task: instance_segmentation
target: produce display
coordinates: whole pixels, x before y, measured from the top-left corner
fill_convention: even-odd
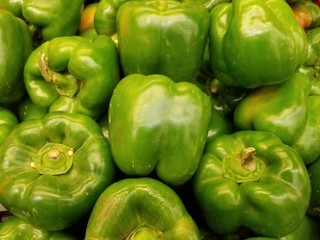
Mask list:
[[[26,0],[0,0],[0,240],[60,240],[267,240],[320,240],[320,1],[304,0]]]

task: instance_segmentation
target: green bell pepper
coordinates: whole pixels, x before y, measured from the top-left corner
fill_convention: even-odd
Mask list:
[[[27,221],[23,219],[13,216],[12,216],[3,222],[0,222],[0,240],[31,240],[29,239],[36,240],[76,240],[76,237],[68,233],[61,231],[56,232],[52,231],[52,232],[44,230],[40,228],[35,227]]]
[[[22,13],[22,5],[24,0],[1,0],[0,5],[0,9],[2,9],[6,10],[10,12],[17,17],[22,18],[23,18]]]
[[[285,143],[289,145],[297,151],[301,156],[307,165],[317,159],[320,155],[320,118],[318,112],[318,107],[320,103],[320,96],[310,95],[311,87],[310,79],[306,76],[297,72],[292,78],[280,84],[269,86],[264,86],[248,95],[238,104],[234,112],[234,124],[236,129],[244,130],[248,129],[271,132],[275,134]]]
[[[0,22],[3,24],[0,24],[0,51],[1,55],[0,68],[0,103],[18,102],[23,96],[25,92],[24,88],[23,77],[23,69],[29,55],[33,49],[31,36],[29,31],[25,22],[18,18],[14,16],[11,12],[4,10],[0,9]]]
[[[235,233],[242,227],[248,228],[257,234],[268,237],[280,237],[288,234],[298,227],[302,221],[308,209],[311,192],[310,182],[307,169],[299,154],[294,149],[283,143],[276,135],[267,132],[253,131],[238,131],[232,134],[219,136],[207,144],[200,163],[193,180],[194,195],[209,226],[219,234]]]
[[[300,240],[304,239],[309,240],[320,240],[319,229],[317,221],[309,216],[306,215],[303,220],[301,224],[292,232],[285,236],[279,238],[259,237],[252,237],[246,238],[243,240]]]
[[[28,24],[29,28],[33,35],[34,43],[37,46],[44,42],[52,39],[56,37],[65,36],[71,36],[76,35],[79,27],[81,18],[81,14],[84,4],[84,0],[73,0],[71,5],[69,0],[23,0],[22,8],[22,12],[23,18]]]
[[[177,82],[185,81],[190,82],[195,81],[199,71],[206,45],[210,21],[209,20],[209,14],[205,7],[198,1],[185,1],[181,2],[172,0],[152,0],[148,1],[128,1],[122,4],[118,9],[116,19],[117,23],[118,45],[121,64],[125,76],[136,73],[147,75],[154,74],[161,74],[166,75]]]
[[[139,240],[147,239],[150,240],[169,240],[173,239],[178,240],[200,240],[199,229],[191,216],[187,211],[180,197],[168,186],[162,182],[152,178],[127,178],[118,181],[109,186],[100,196],[95,204],[88,221],[86,232],[85,240],[104,239],[116,239]]]
[[[0,107],[0,147],[6,140],[6,139],[13,129],[19,122],[19,121],[16,115],[10,110],[6,108],[2,107]]]
[[[114,165],[109,145],[105,139],[97,122],[84,114],[71,114],[60,112],[47,113],[43,118],[23,121],[13,130],[0,150],[0,203],[11,213],[29,222],[33,225],[48,231],[57,231],[65,229],[77,223],[84,216],[90,212],[95,202],[103,190],[114,180]]]
[[[229,118],[222,112],[215,109],[213,109],[211,115],[211,119],[210,117],[208,132],[207,141],[210,141],[217,137],[221,135],[228,134],[232,133],[234,131],[233,126],[233,124]]]
[[[303,65],[299,68],[299,72],[308,76],[311,80],[311,90],[310,94],[313,95],[319,95],[320,97],[320,28],[314,28],[306,33],[308,43],[307,56],[305,61]]]
[[[310,203],[309,205],[308,214],[315,217],[320,218],[320,158],[308,165],[308,170],[310,178],[312,192],[311,193]]]
[[[112,40],[108,36],[100,35],[92,39],[88,39],[84,37],[74,36],[58,37],[44,43],[34,50],[29,57],[25,65],[24,76],[25,87],[32,102],[46,109],[50,112],[55,111],[62,111],[72,113],[80,113],[85,114],[95,119],[99,117],[102,109],[107,106],[114,88],[120,79],[120,70],[117,50]]]
[[[33,103],[29,97],[27,97],[20,102],[19,101],[18,112],[18,116],[20,121],[24,121],[30,119],[34,119],[41,118],[47,114],[48,113],[47,109]]]
[[[307,42],[304,30],[299,24],[295,18],[290,6],[284,1],[274,0],[249,0],[245,1],[237,0],[233,0],[232,3],[219,4],[210,13],[210,17],[211,23],[209,35],[209,45],[211,66],[217,78],[224,84],[230,86],[238,86],[248,88],[252,88],[265,85],[269,85],[282,82],[288,79],[302,64],[305,59],[306,54]]]
[[[211,115],[211,106],[209,97],[193,84],[188,82],[183,82],[177,83],[166,76],[156,74],[147,76],[139,74],[132,74],[122,79],[116,87],[110,101],[109,108],[109,135],[112,153],[116,164],[122,172],[128,175],[135,176],[145,176],[151,174],[154,170],[160,179],[171,185],[180,185],[188,181],[193,175],[199,163],[208,133],[208,128]]]

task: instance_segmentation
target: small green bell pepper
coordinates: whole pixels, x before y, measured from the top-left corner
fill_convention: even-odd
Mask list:
[[[207,144],[199,166],[193,179],[194,194],[209,226],[219,234],[235,233],[242,227],[248,228],[257,234],[268,237],[280,237],[288,234],[298,227],[302,221],[308,209],[311,192],[310,182],[307,169],[299,154],[294,149],[283,143],[276,135],[267,132],[253,131],[238,131],[232,134],[219,136]]]
[[[120,59],[123,70],[125,76],[136,73],[147,75],[154,74],[161,74],[166,75],[177,82],[185,81],[190,82],[195,81],[198,74],[205,49],[209,28],[209,14],[205,7],[198,1],[185,1],[181,2],[172,0],[152,0],[148,1],[128,1],[122,4],[118,9],[116,18],[117,24],[118,44]]]
[[[210,141],[217,137],[221,135],[233,133],[233,124],[229,118],[222,112],[215,109],[212,109],[211,117],[210,119],[208,131],[207,141]]]
[[[37,46],[44,42],[52,39],[56,37],[65,36],[71,36],[76,35],[79,27],[81,18],[81,14],[84,4],[84,0],[73,0],[71,5],[69,0],[23,0],[22,7],[22,11],[23,19],[28,23],[30,31],[32,32],[34,45]]]
[[[86,115],[80,114],[71,114],[60,112],[52,112],[40,119],[34,119],[23,121],[14,128],[1,148],[0,153],[0,203],[11,213],[29,222],[33,225],[48,231],[57,231],[65,229],[77,223],[84,216],[90,212],[95,202],[101,193],[113,180],[115,170],[109,145],[103,135],[98,123]]]
[[[6,140],[6,139],[13,129],[19,122],[19,121],[16,115],[10,110],[6,108],[2,107],[0,107],[0,147]]]
[[[145,176],[151,174],[154,170],[160,179],[171,185],[180,185],[188,181],[193,175],[199,163],[205,143],[207,138],[209,122],[211,117],[211,105],[209,97],[196,86],[188,82],[183,82],[177,83],[166,76],[156,74],[147,76],[139,74],[132,74],[122,79],[116,87],[110,101],[108,117],[109,117],[109,135],[111,148],[115,162],[121,171],[128,175],[135,176]]]
[[[74,36],[58,37],[44,43],[34,50],[29,57],[25,65],[24,76],[25,87],[32,102],[46,109],[50,112],[55,111],[62,111],[72,113],[80,113],[88,115],[96,120],[99,117],[102,109],[107,106],[114,88],[120,79],[120,70],[117,50],[112,40],[108,36],[100,35],[90,39],[78,36]]]
[[[162,182],[152,178],[127,178],[118,181],[109,186],[100,196],[95,204],[88,221],[86,232],[85,240],[104,239],[116,239],[139,240],[145,239],[152,240],[168,240],[172,239],[179,240],[200,240],[199,229],[191,216],[187,211],[180,197],[168,186]]]
[[[4,103],[17,102],[22,98],[25,92],[23,80],[23,69],[29,55],[33,49],[31,36],[29,31],[25,22],[18,18],[14,16],[11,12],[4,10],[0,9],[0,22],[3,24],[0,24],[0,51],[1,55],[0,68],[0,103]]]
[[[34,119],[41,118],[47,114],[48,113],[47,109],[33,103],[29,97],[27,97],[20,102],[19,101],[18,112],[18,116],[20,121],[24,121],[30,119]]]
[[[318,112],[318,107],[320,103],[320,96],[310,95],[311,89],[310,79],[305,75],[297,72],[288,80],[282,83],[275,85],[262,87],[248,95],[238,104],[234,112],[234,124],[236,129],[244,130],[248,129],[271,132],[275,134],[285,143],[289,145],[297,151],[301,156],[306,164],[308,164],[317,159],[320,155],[320,118]]]
[[[3,222],[0,222],[0,240],[31,240],[29,239],[36,240],[77,240],[76,237],[68,233],[61,231],[56,232],[54,231],[51,232],[35,227],[27,221],[23,219],[13,216],[12,216]]]
[[[296,20],[290,7],[285,1],[273,0],[250,0],[244,1],[238,0],[234,0],[230,3],[220,4],[213,9],[210,13],[210,17],[211,23],[209,35],[209,45],[211,66],[218,80],[224,84],[230,86],[238,86],[248,88],[252,88],[264,85],[268,85],[282,82],[288,79],[302,64],[305,59],[306,54],[307,42],[304,30]]]

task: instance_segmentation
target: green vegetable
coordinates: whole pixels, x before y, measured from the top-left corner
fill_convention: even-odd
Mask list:
[[[31,101],[40,106],[49,110],[49,112],[56,111],[62,111],[72,113],[80,113],[85,114],[95,119],[99,117],[103,108],[107,106],[114,88],[120,79],[120,70],[117,50],[112,40],[108,36],[101,35],[90,40],[80,36],[58,37],[44,43],[32,52],[25,65],[24,78],[26,88]]]
[[[181,2],[172,0],[155,1],[152,0],[148,1],[128,1],[122,4],[118,9],[116,18],[117,24],[118,44],[120,59],[124,74],[127,75],[138,73],[147,75],[154,74],[162,74],[166,75],[177,82],[186,81],[188,82],[195,81],[200,68],[207,41],[209,26],[209,14],[205,7],[199,2],[195,1],[185,1]]]
[[[24,121],[24,120],[41,118],[47,114],[48,113],[47,109],[33,103],[29,97],[26,97],[26,98],[19,102],[18,110],[18,114],[20,121]]]
[[[308,240],[318,240],[320,239],[318,225],[317,221],[309,216],[307,215],[306,215],[303,220],[301,224],[292,232],[285,236],[278,238],[258,237],[253,237],[247,238],[244,240],[299,240],[303,239]]]
[[[233,132],[233,125],[230,119],[222,112],[215,109],[212,110],[211,118],[209,123],[209,127],[208,132],[207,141],[210,141],[219,136],[225,134],[229,134]]]
[[[303,8],[304,8],[311,13],[312,19],[311,23],[308,27],[308,29],[312,29],[316,28],[320,26],[320,9],[316,2],[308,1],[304,0],[306,1],[300,1],[300,2],[295,4],[295,5],[300,6]]]
[[[296,73],[295,75],[285,82],[275,85],[262,87],[248,95],[238,104],[234,112],[234,124],[237,129],[244,130],[255,130],[271,132],[275,134],[285,143],[289,145],[297,151],[301,156],[306,164],[310,163],[317,159],[320,155],[320,118],[318,112],[318,107],[320,103],[320,96],[310,95],[311,88],[310,79],[306,76],[300,73]]]
[[[0,107],[0,147],[6,140],[6,139],[13,129],[19,122],[15,114],[10,110],[6,108],[2,107]]]
[[[7,103],[18,102],[23,96],[25,92],[24,88],[23,77],[23,71],[24,65],[29,55],[33,51],[31,35],[28,30],[26,23],[19,18],[15,17],[11,12],[4,10],[0,9],[0,22],[3,24],[0,24],[0,51],[1,55],[0,68],[0,103]]]
[[[22,7],[22,12],[23,18],[28,24],[31,31],[33,35],[34,43],[36,46],[44,42],[52,39],[56,37],[65,36],[69,36],[76,35],[79,27],[81,18],[81,13],[83,8],[84,0],[73,0],[71,5],[69,0],[23,0]]]
[[[88,116],[80,114],[71,114],[60,112],[53,112],[40,119],[33,119],[21,122],[10,134],[0,150],[0,202],[9,212],[29,222],[35,226],[50,231],[57,231],[65,229],[75,224],[84,216],[90,212],[93,205],[103,190],[113,181],[114,173],[114,166],[108,142],[106,141],[98,124]]]
[[[159,178],[168,184],[173,185],[181,185],[190,179],[193,175],[199,163],[208,133],[208,128],[211,115],[211,105],[209,97],[193,84],[188,82],[183,82],[177,83],[163,75],[149,75],[133,74],[122,79],[116,87],[110,101],[109,110],[109,137],[113,156],[115,162],[121,171],[128,175],[135,176],[145,176],[155,171]]]
[[[199,229],[194,221],[187,211],[182,201],[176,193],[172,189],[162,182],[152,178],[127,178],[116,182],[111,185],[101,194],[92,211],[87,226],[85,240],[102,239],[116,239],[139,240],[145,239],[152,240],[162,239],[165,240],[173,239],[178,240],[200,240]]]
[[[286,80],[301,66],[305,59],[307,44],[305,33],[303,29],[296,20],[290,7],[285,1],[273,0],[249,0],[245,1],[237,0],[233,0],[232,3],[219,4],[210,12],[211,22],[209,37],[209,43],[211,66],[218,80],[228,86],[238,86],[248,88],[252,88],[264,85],[268,85],[282,82]]]
[[[320,28],[314,28],[306,33],[308,44],[307,55],[306,59],[304,63],[300,68],[299,71],[303,74],[307,75],[311,80],[311,90],[310,94],[313,95],[319,95],[320,97]]]
[[[311,197],[309,205],[308,214],[315,217],[320,218],[320,158],[309,165],[308,166],[308,170],[310,178],[312,192],[311,193]]]
[[[10,12],[17,17],[22,18],[22,5],[24,0],[1,0],[0,5],[0,9],[2,9],[6,10]]]
[[[194,195],[209,226],[218,233],[223,234],[235,233],[242,227],[248,228],[257,234],[268,237],[280,237],[288,234],[298,227],[307,212],[311,191],[310,181],[306,167],[299,154],[292,148],[284,144],[276,135],[267,132],[253,131],[239,131],[232,134],[219,136],[208,143],[193,180]]]
[[[47,231],[40,228],[35,227],[27,221],[17,217],[11,216],[5,221],[0,223],[0,240],[31,240],[29,239],[36,240],[76,240],[76,237],[62,231],[54,232]]]

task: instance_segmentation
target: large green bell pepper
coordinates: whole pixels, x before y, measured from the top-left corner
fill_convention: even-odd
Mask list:
[[[294,149],[283,143],[276,135],[267,132],[253,131],[238,131],[232,134],[219,136],[208,143],[193,180],[194,194],[209,226],[219,234],[236,233],[242,226],[260,235],[270,237],[280,237],[288,234],[298,227],[307,212],[311,191],[310,181],[306,167],[300,156]]]
[[[152,0],[148,1],[129,1],[122,4],[117,11],[117,19],[118,45],[121,64],[125,75],[137,73],[148,75],[153,74],[162,74],[166,75],[177,82],[186,81],[194,81],[199,73],[202,59],[207,41],[209,26],[209,14],[205,7],[198,1],[185,1],[181,2],[172,0]]]
[[[285,81],[300,67],[305,59],[307,43],[305,33],[303,29],[296,20],[290,7],[285,1],[273,0],[248,0],[244,1],[240,0],[234,0],[230,3],[220,4],[213,9],[210,14],[211,18],[211,24],[209,36],[209,44],[211,64],[213,70],[219,80],[226,85],[250,88],[278,83]]]
[[[101,194],[92,211],[87,226],[85,240],[105,239],[150,240],[200,240],[199,229],[191,216],[187,211],[181,199],[172,189],[162,182],[152,178],[127,178],[116,182],[111,185]]]
[[[23,70],[25,63],[29,55],[33,49],[31,36],[29,31],[25,22],[18,18],[14,16],[11,12],[4,10],[0,9],[0,52],[1,56],[0,67],[0,103],[18,102],[24,95]]]
[[[234,112],[234,124],[237,129],[243,130],[248,129],[271,132],[275,134],[285,143],[289,145],[297,151],[301,156],[306,164],[308,164],[317,159],[320,155],[320,118],[318,112],[318,107],[320,103],[320,96],[310,95],[311,89],[311,85],[310,80],[307,76],[297,72],[288,80],[282,83],[275,85],[262,87],[248,95],[238,104]]]
[[[77,240],[76,236],[75,236],[66,232],[60,231],[47,231],[36,227],[31,224],[27,221],[23,219],[14,216],[10,216],[8,219],[0,223],[0,240],[31,240],[29,239],[36,240]]]
[[[56,111],[60,111],[85,114],[95,119],[99,117],[103,108],[107,106],[114,88],[120,79],[120,70],[117,50],[112,40],[108,36],[100,35],[89,40],[83,37],[77,36],[58,37],[44,43],[34,50],[29,57],[25,66],[24,75],[25,87],[32,102],[49,110],[49,112]]]
[[[26,220],[35,226],[50,231],[56,231],[65,229],[75,224],[84,216],[90,212],[95,202],[103,190],[113,181],[114,173],[114,165],[109,145],[103,135],[100,127],[94,120],[84,114],[71,114],[60,112],[52,112],[40,119],[26,120],[17,125],[0,149],[0,203],[12,214]]]
[[[151,174],[154,170],[160,179],[171,185],[181,185],[190,179],[194,173],[198,165],[206,141],[211,113],[211,106],[209,97],[193,84],[188,82],[183,82],[177,83],[163,75],[149,75],[133,74],[122,79],[116,87],[110,101],[109,110],[109,137],[114,160],[120,170],[129,175],[140,176],[145,176]]]
[[[76,35],[80,24],[81,17],[81,13],[83,8],[84,2],[83,0],[73,0],[71,5],[69,0],[23,0],[22,7],[22,12],[23,18],[28,24],[31,31],[33,35],[34,43],[36,46],[42,43],[42,42],[50,40],[56,37],[65,36],[69,36]]]

